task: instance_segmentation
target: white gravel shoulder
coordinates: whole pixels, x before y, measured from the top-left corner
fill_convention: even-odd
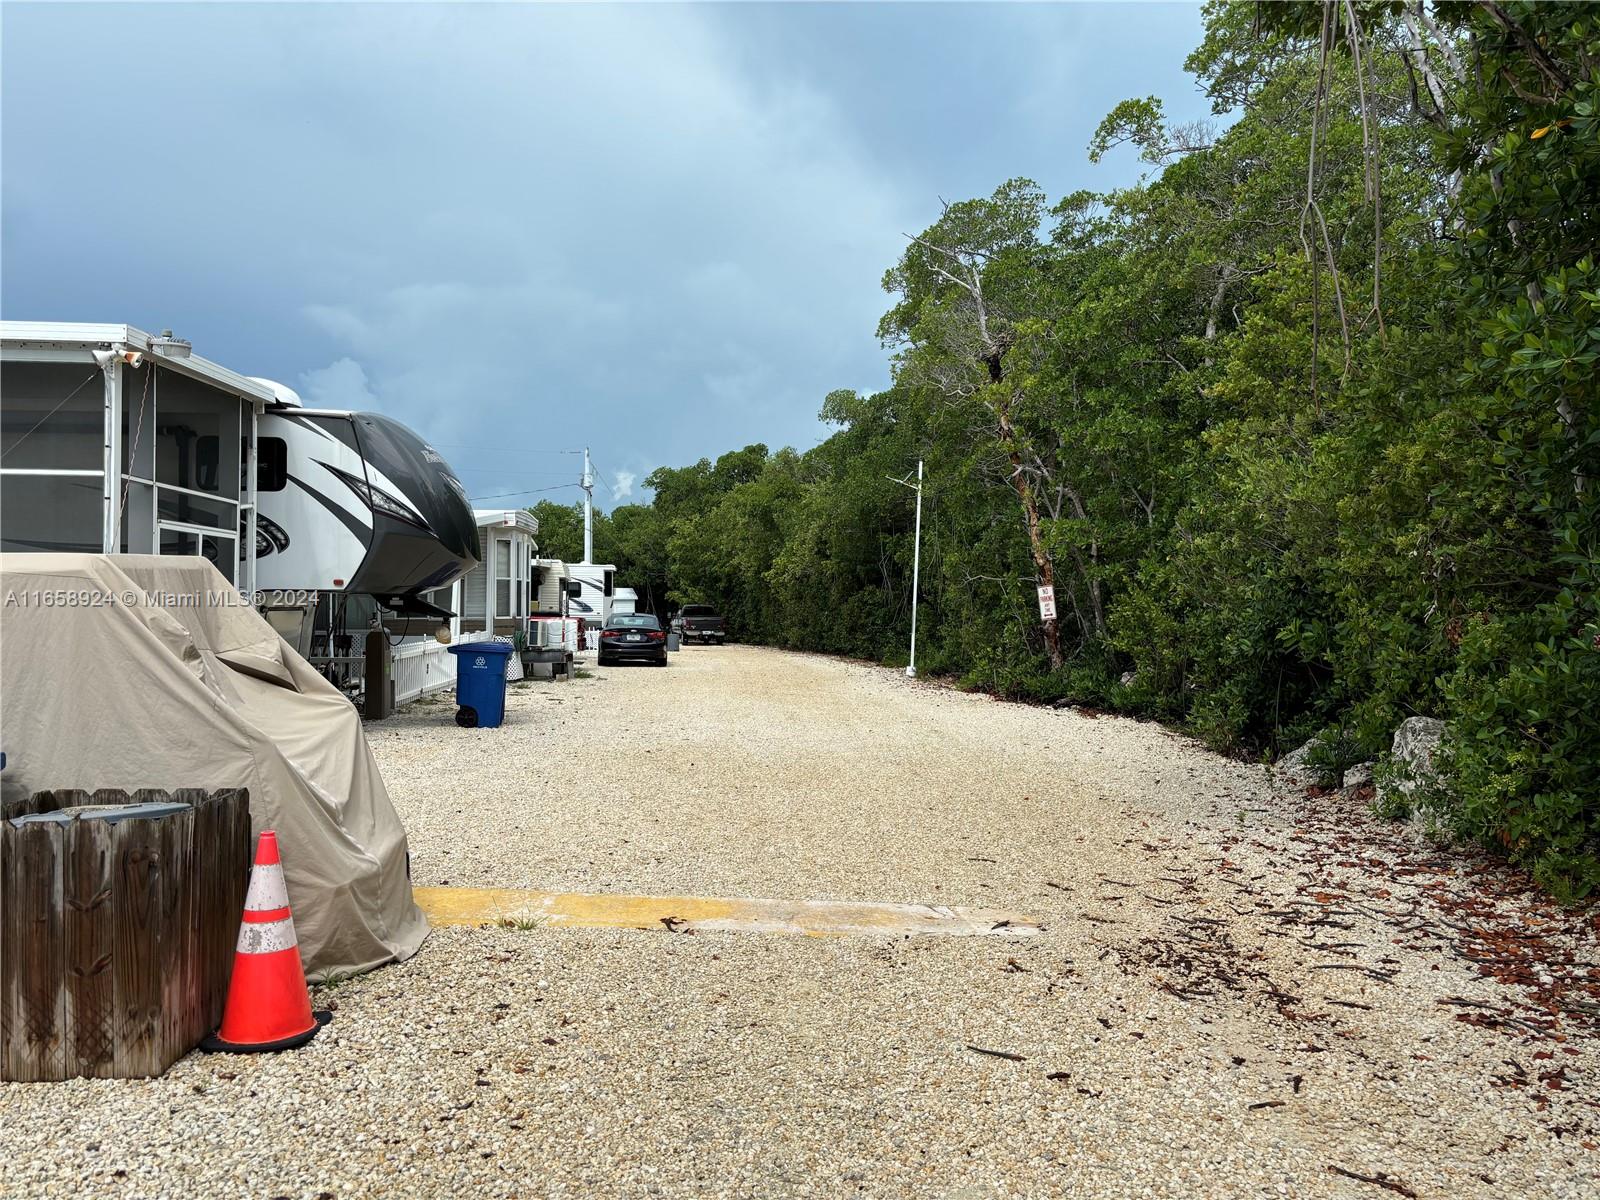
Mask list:
[[[1469,920],[1450,907],[1482,882],[1472,868],[1370,826],[1356,807],[1280,794],[1263,768],[1222,759],[1153,724],[1006,704],[841,660],[736,646],[684,649],[667,669],[609,668],[573,682],[514,685],[501,730],[459,730],[449,702],[417,704],[368,731],[410,835],[417,884],[991,905],[1036,915],[1047,933],[1029,941],[450,929],[436,931],[413,960],[322,991],[339,1009],[321,1038],[292,1056],[187,1058],[160,1080],[0,1086],[0,1194],[69,1196],[934,1197],[1589,1197],[1600,1194],[1600,1091],[1593,1082],[1595,1035],[1571,1014],[1529,999],[1572,993],[1595,958],[1593,938],[1535,900],[1508,893]],[[1528,988],[1483,972],[1470,931],[1500,918],[1562,928]]]

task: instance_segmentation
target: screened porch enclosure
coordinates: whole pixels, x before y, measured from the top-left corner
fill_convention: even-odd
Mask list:
[[[128,326],[81,326],[4,322],[0,324],[0,547],[7,552],[53,551],[181,554],[205,556],[240,591],[254,591],[255,421],[271,392],[261,385],[198,357],[166,358],[152,350],[149,336]]]

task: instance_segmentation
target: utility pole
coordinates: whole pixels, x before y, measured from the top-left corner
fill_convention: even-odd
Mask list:
[[[909,476],[905,479],[897,479],[889,477],[892,481],[907,487],[916,493],[916,510],[914,540],[914,555],[910,657],[909,663],[905,673],[908,678],[916,678],[916,646],[917,614],[920,568],[920,530],[923,482],[923,460],[919,459],[917,471],[917,482],[914,486],[908,482]]]
[[[583,562],[590,564],[593,560],[593,476],[588,446],[584,448],[584,464],[581,486],[585,493],[584,512],[584,545]]]

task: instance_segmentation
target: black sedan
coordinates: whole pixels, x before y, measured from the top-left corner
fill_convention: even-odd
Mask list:
[[[598,665],[605,666],[614,662],[637,661],[649,662],[659,666],[667,666],[667,646],[666,637],[657,618],[648,614],[615,614],[601,631],[598,646]]]

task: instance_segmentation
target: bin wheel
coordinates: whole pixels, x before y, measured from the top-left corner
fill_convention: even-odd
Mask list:
[[[455,715],[455,720],[458,725],[465,728],[473,728],[479,725],[477,710],[470,706],[460,706]]]

